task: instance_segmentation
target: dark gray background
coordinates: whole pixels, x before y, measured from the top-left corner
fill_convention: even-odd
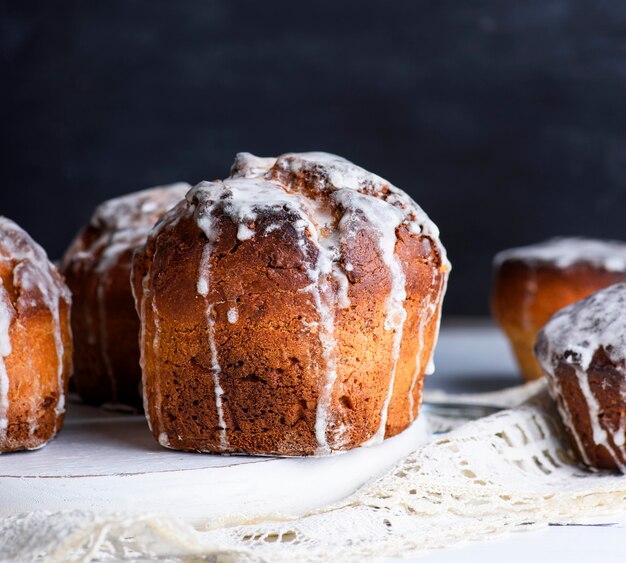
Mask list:
[[[499,249],[565,233],[626,239],[626,3],[622,1],[536,0],[337,2],[203,0],[148,0],[60,1],[0,3],[1,111],[3,142],[0,171],[0,213],[15,219],[57,258],[97,203],[106,198],[145,187],[179,180],[196,181],[225,176],[235,153],[244,149],[264,156],[305,149],[336,152],[381,175],[408,191],[439,225],[454,266],[446,306],[447,314],[487,314],[491,256]]]

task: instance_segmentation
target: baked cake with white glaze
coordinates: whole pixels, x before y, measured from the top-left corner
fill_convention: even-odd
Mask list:
[[[495,319],[509,338],[524,379],[529,380],[541,378],[542,371],[533,354],[533,347],[537,333],[553,314],[564,307],[603,288],[626,280],[626,242],[580,238],[556,238],[537,244],[503,251],[496,256],[494,262],[494,277],[492,297],[492,311]]]
[[[616,469],[626,474],[626,283],[620,283],[600,291],[560,311],[548,322],[538,335],[536,349],[537,357],[548,379],[551,393],[557,402],[560,414],[572,438],[573,443],[585,464],[593,468],[604,469]]]
[[[44,250],[19,226],[5,217],[0,217],[0,453],[28,449],[36,449],[46,444],[61,428],[64,416],[66,390],[72,367],[72,343],[69,318],[71,303],[70,292],[54,266],[50,263]]]
[[[418,415],[424,373],[430,368],[449,268],[436,226],[409,196],[383,179],[339,157],[324,153],[285,154],[277,158],[260,158],[244,153],[238,155],[228,180],[200,183],[153,228],[145,247],[135,255],[132,277],[137,310],[141,319],[141,345],[145,408],[152,431],[162,445],[176,449],[225,453],[323,455],[365,444],[374,444],[405,429]]]
[[[85,402],[96,405],[107,403],[141,408],[139,350],[138,345],[139,321],[135,309],[129,280],[133,252],[145,243],[149,231],[159,218],[182,199],[191,186],[184,182],[172,185],[152,188],[108,200],[97,207],[86,227],[81,230],[67,251],[62,261],[61,269],[73,294],[72,322],[75,344],[75,372],[72,382],[74,388]]]

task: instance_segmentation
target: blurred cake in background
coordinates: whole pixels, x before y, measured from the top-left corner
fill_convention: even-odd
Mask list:
[[[556,238],[537,244],[503,251],[495,256],[491,307],[494,318],[508,337],[524,379],[528,381],[542,377],[542,370],[533,354],[533,347],[538,332],[552,315],[564,307],[610,285],[626,280],[626,242],[598,240],[583,238]]]
[[[171,185],[148,189],[106,201],[97,207],[88,225],[81,230],[63,257],[61,269],[73,294],[72,323],[75,345],[74,365],[75,371],[71,386],[86,403],[97,405],[105,403],[141,408],[139,352],[138,344],[139,322],[135,309],[130,284],[131,261],[134,250],[145,243],[148,232],[161,216],[184,197],[190,186],[184,182]]]

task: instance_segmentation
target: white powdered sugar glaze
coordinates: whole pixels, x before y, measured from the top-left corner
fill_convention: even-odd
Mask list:
[[[45,252],[27,233],[12,221],[4,217],[0,217],[0,261],[11,263],[13,272],[13,285],[21,290],[15,309],[19,312],[42,304],[49,312],[52,319],[52,334],[56,355],[57,385],[57,401],[55,407],[56,416],[59,416],[65,412],[64,373],[64,360],[65,352],[62,335],[60,312],[61,302],[65,302],[69,308],[71,301],[70,293],[55,268],[49,261]]]
[[[581,437],[578,433],[566,401],[561,392],[555,373],[558,363],[562,360],[568,363],[575,372],[579,388],[586,401],[595,444],[604,446],[622,472],[626,473],[626,464],[622,462],[615,448],[623,447],[626,421],[622,419],[620,428],[616,430],[608,429],[602,422],[602,410],[590,386],[587,372],[597,351],[602,349],[611,361],[622,369],[624,378],[620,388],[622,402],[626,402],[626,371],[623,366],[626,361],[626,282],[609,287],[563,309],[551,318],[542,330],[537,340],[536,355],[549,381],[551,391],[557,401],[560,413],[570,428],[585,462],[590,465],[590,460],[583,445]]]
[[[230,307],[227,313],[227,318],[229,323],[234,324],[238,321],[238,311],[236,307]]]
[[[229,445],[228,442],[226,425],[224,417],[223,402],[222,398],[224,393],[220,380],[222,372],[218,356],[218,352],[215,340],[215,331],[214,304],[208,304],[206,308],[205,314],[208,330],[209,347],[211,356],[211,366],[210,370],[212,374],[214,385],[214,394],[218,420],[220,447],[223,451],[227,450]],[[210,242],[204,248],[199,270],[199,276],[197,284],[197,288],[198,294],[205,298],[208,298],[210,277],[212,244],[213,240],[209,234],[213,232],[209,223],[199,219],[199,225],[204,225],[203,229]]]
[[[425,371],[425,375],[432,375],[435,371],[435,366],[434,359],[436,347],[438,340],[441,326],[442,314],[442,304],[447,291],[448,283],[448,275],[444,274],[439,291],[438,297],[437,299],[439,303],[437,310],[436,308],[437,319],[432,348],[430,352],[430,356],[427,363]]]
[[[8,426],[9,392],[9,379],[5,362],[5,358],[11,354],[12,347],[10,338],[9,329],[14,317],[13,308],[8,293],[3,284],[0,277],[0,448],[2,448],[6,441],[6,434]]]
[[[389,271],[391,287],[386,303],[385,329],[393,332],[389,388],[381,412],[380,427],[369,443],[377,443],[383,439],[389,404],[392,396],[405,319],[406,281],[402,263],[395,253],[398,226],[405,224],[411,234],[422,234],[430,237],[440,257],[445,277],[449,268],[444,247],[439,242],[437,228],[410,197],[381,178],[339,157],[323,153],[288,154],[276,158],[261,158],[240,152],[231,170],[231,177],[221,182],[202,182],[188,193],[187,199],[198,224],[208,239],[204,252],[197,282],[197,293],[208,298],[210,291],[210,257],[216,239],[217,210],[227,216],[235,224],[238,240],[243,242],[268,234],[281,227],[275,220],[257,233],[261,212],[265,218],[268,210],[283,217],[288,213],[291,225],[295,231],[310,284],[301,290],[310,293],[318,317],[317,332],[321,347],[320,389],[316,410],[315,432],[319,454],[331,453],[333,444],[341,442],[343,431],[330,417],[337,368],[335,328],[337,311],[350,308],[350,282],[345,273],[353,270],[353,265],[343,266],[342,246],[350,238],[356,235],[355,228],[370,227],[377,233],[379,256]],[[215,319],[212,305],[207,303],[207,319],[219,419],[223,421],[221,409],[223,391],[219,379],[218,349],[214,340]],[[232,323],[233,314],[229,311],[226,318]],[[303,173],[306,180],[302,186]]]
[[[96,327],[89,308],[85,310],[89,332],[86,336],[89,343],[97,347],[109,379],[113,401],[117,398],[116,380],[109,352],[111,344],[108,331],[106,297],[108,287],[111,281],[110,272],[120,264],[120,258],[126,253],[134,251],[145,243],[148,235],[155,223],[162,215],[182,200],[191,186],[183,182],[150,188],[106,201],[97,207],[90,221],[90,227],[100,234],[87,248],[82,248],[75,253],[70,250],[64,262],[64,269],[76,267],[83,261],[88,262],[96,260],[95,270],[98,275],[98,284],[96,290],[98,326]]]
[[[505,250],[497,254],[493,261],[496,266],[510,260],[517,260],[530,263],[553,265],[558,268],[565,268],[579,264],[583,264],[613,272],[626,272],[626,242],[572,237],[558,237],[539,243],[527,246]]]
[[[230,176],[232,178],[258,178],[264,176],[274,165],[276,161],[276,158],[270,157],[259,157],[247,152],[241,152],[236,155],[235,161],[232,166]]]
[[[169,439],[167,433],[163,432],[159,434],[158,439],[159,444],[164,447],[170,447],[170,444]]]
[[[273,168],[295,173],[302,171],[312,174],[318,179],[320,190],[331,192],[342,189],[348,189],[383,201],[399,209],[403,214],[402,223],[406,224],[411,234],[422,234],[428,236],[434,243],[441,258],[442,265],[446,270],[450,268],[445,249],[439,239],[439,230],[417,203],[407,194],[383,178],[366,170],[339,156],[322,152],[284,154],[278,158]]]
[[[373,445],[381,442],[384,438],[389,405],[392,397],[403,334],[403,329],[407,314],[403,304],[406,298],[406,279],[402,263],[395,253],[395,248],[397,240],[396,230],[405,217],[400,210],[384,201],[366,196],[358,192],[342,190],[335,193],[335,198],[347,209],[351,209],[365,217],[370,226],[376,230],[378,244],[380,256],[383,262],[387,267],[391,277],[391,290],[386,303],[386,316],[384,324],[385,330],[394,332],[393,342],[391,355],[392,359],[392,365],[388,390],[382,408],[379,427],[375,434],[362,445],[366,446]]]
[[[442,298],[442,294],[445,293],[447,277],[442,276],[435,297],[429,292],[419,316],[417,336],[418,340],[418,346],[415,363],[415,371],[408,395],[409,403],[410,419],[414,421],[415,415],[415,406],[414,393],[417,382],[422,373],[422,367],[421,356],[424,346],[424,331],[434,317],[440,310],[440,305]],[[431,367],[434,372],[434,365],[432,359],[435,348],[434,344],[428,361],[426,366],[425,373],[428,374]],[[434,343],[436,343],[439,331],[441,315],[439,315],[434,337]],[[431,282],[430,288],[434,288],[437,281],[437,272],[433,269],[433,276]]]

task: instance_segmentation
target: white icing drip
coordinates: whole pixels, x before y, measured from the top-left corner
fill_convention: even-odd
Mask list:
[[[565,360],[574,370],[580,391],[586,401],[595,444],[604,446],[622,472],[626,473],[626,464],[620,460],[614,448],[624,443],[623,428],[626,420],[621,421],[620,427],[615,433],[601,424],[601,408],[591,389],[587,373],[596,351],[602,349],[611,361],[622,368],[626,360],[626,282],[609,287],[596,293],[561,310],[549,320],[538,336],[536,351],[537,357],[550,383],[550,388],[557,401],[561,414],[571,430],[585,463],[590,464],[589,458],[579,436],[567,403],[560,390],[558,381],[554,373],[560,359]],[[624,397],[622,381],[621,393]]]
[[[340,268],[338,264],[334,264],[332,274],[333,278],[337,281],[338,285],[337,298],[337,305],[342,309],[346,309],[350,307],[351,303],[349,296],[349,281],[346,275]]]
[[[238,317],[239,317],[237,308],[235,307],[230,307],[227,313],[227,318],[229,323],[234,324],[238,321]]]
[[[442,298],[441,294],[445,289],[445,285],[446,275],[442,276],[440,287],[434,300],[430,291],[429,291],[425,302],[420,313],[418,321],[418,348],[415,360],[416,364],[414,376],[410,387],[408,396],[409,402],[409,416],[412,422],[415,417],[414,412],[415,406],[414,395],[414,391],[422,370],[421,354],[424,346],[424,331],[434,316],[439,310],[439,304]],[[426,374],[432,361],[433,352],[436,346],[436,343],[441,315],[439,315],[433,345],[426,368],[425,373]],[[433,269],[433,275],[429,289],[434,287],[437,277],[438,271]]]
[[[238,228],[237,235],[238,240],[243,241],[247,240],[253,237],[255,233],[255,231],[251,229],[246,225],[242,223],[243,224],[240,224]]]
[[[241,152],[236,155],[235,161],[231,168],[231,172],[230,176],[233,178],[258,178],[264,176],[276,162],[276,158],[270,157],[259,157],[247,152]]]
[[[493,261],[496,267],[509,260],[518,260],[530,263],[546,264],[561,268],[565,268],[578,264],[584,264],[614,272],[626,272],[626,243],[619,241],[592,239],[574,237],[570,238],[563,237],[550,239],[533,245],[505,250],[497,254]]]
[[[61,330],[60,307],[63,300],[69,308],[71,301],[71,297],[69,291],[58,275],[54,266],[50,263],[44,250],[24,231],[12,221],[0,216],[0,230],[1,242],[0,246],[6,250],[4,257],[0,250],[0,260],[9,261],[16,264],[13,268],[13,283],[15,287],[21,288],[23,293],[39,295],[43,304],[49,310],[52,320],[52,334],[57,360],[57,381],[58,391],[55,409],[57,417],[65,412],[64,357],[65,353]],[[35,306],[40,302],[35,298],[27,299],[20,296],[20,304],[26,307]]]
[[[161,446],[166,447],[170,447],[169,437],[168,436],[165,432],[161,432],[158,437],[158,442]]]
[[[325,366],[325,377],[321,387],[316,408],[315,435],[318,447],[317,454],[322,455],[330,453],[331,447],[327,438],[327,432],[329,425],[329,413],[332,401],[332,392],[337,376],[337,371],[335,351],[336,343],[334,333],[335,325],[334,302],[332,294],[332,288],[328,281],[328,275],[335,270],[332,256],[336,250],[333,241],[320,237],[321,232],[331,232],[333,219],[330,215],[326,214],[318,207],[312,207],[315,222],[318,227],[307,219],[302,209],[302,219],[295,221],[294,226],[298,235],[298,242],[305,264],[307,260],[306,235],[307,229],[318,252],[318,256],[315,265],[307,269],[307,275],[312,283],[302,290],[308,292],[312,295],[315,307],[318,313],[319,323],[308,323],[303,319],[303,324],[310,328],[316,328],[322,349],[322,356]]]
[[[316,268],[307,272],[312,282],[308,289],[311,291],[319,317],[318,335],[322,348],[322,357],[325,363],[326,371],[326,376],[320,391],[316,411],[315,433],[318,446],[318,454],[329,453],[331,449],[326,436],[329,424],[329,413],[332,401],[332,392],[337,376],[337,370],[335,350],[336,344],[334,332],[335,326],[335,318],[332,298],[329,294],[331,289],[328,279],[328,275],[333,269],[332,263],[326,251],[320,247]]]
[[[406,297],[406,280],[401,259],[394,253],[397,240],[396,230],[404,218],[403,213],[397,208],[382,200],[369,197],[354,191],[338,190],[333,196],[346,209],[350,209],[362,214],[370,226],[377,231],[378,246],[381,259],[388,269],[391,277],[391,290],[386,302],[386,317],[384,323],[385,330],[394,331],[391,356],[392,364],[388,391],[384,401],[378,431],[362,445],[368,446],[380,443],[384,438],[389,405],[392,397],[402,340],[404,322],[407,315],[404,305]],[[352,223],[347,213],[340,223],[340,228],[349,229]]]
[[[265,228],[264,234],[266,235],[276,230],[280,229],[281,225],[277,223],[273,223],[275,224],[271,224]]]
[[[443,275],[442,284],[438,298],[438,306],[437,310],[438,314],[434,337],[429,359],[425,371],[425,375],[430,375],[434,374],[435,370],[434,356],[439,336],[441,326],[442,314],[442,310],[441,310],[444,298],[447,291],[448,279],[448,274],[444,270]]]
[[[223,402],[223,396],[224,392],[221,386],[220,377],[222,372],[218,357],[218,352],[215,340],[215,329],[214,308],[213,304],[207,303],[205,317],[207,322],[209,346],[211,357],[211,366],[210,370],[213,378],[215,402],[218,420],[220,447],[222,451],[228,450],[229,445],[226,430],[226,425],[224,417]],[[207,213],[204,217],[198,219],[198,223],[205,233],[209,241],[204,247],[201,261],[198,281],[197,285],[198,293],[208,299],[211,262],[211,255],[214,238],[214,234],[211,222],[211,214]]]
[[[0,278],[0,448],[5,445],[8,425],[9,393],[9,379],[5,362],[5,358],[10,355],[12,349],[9,331],[10,326],[13,320],[13,308],[11,304],[10,298]]]
[[[570,429],[578,450],[585,464],[591,465],[591,461],[583,444],[580,436],[576,429],[570,410],[564,397],[561,393],[555,378],[550,375],[552,372],[546,372],[549,389],[557,404],[557,408],[566,426]]]
[[[196,286],[197,293],[202,296],[207,296],[209,291],[209,283],[210,261],[211,258],[210,253],[210,247],[207,252],[206,246],[203,252],[199,268],[199,274]]]

